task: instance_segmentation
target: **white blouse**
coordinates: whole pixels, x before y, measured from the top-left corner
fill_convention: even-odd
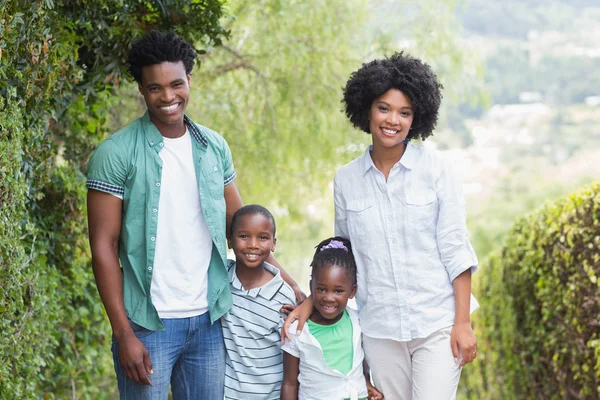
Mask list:
[[[347,238],[351,241],[358,268],[357,301],[361,328],[366,336],[403,341],[426,337],[437,330],[453,325],[455,312],[454,292],[452,282],[456,277],[469,268],[474,272],[479,261],[468,239],[462,185],[440,154],[409,143],[400,161],[391,169],[387,182],[382,172],[375,167],[370,155],[371,147],[361,156],[338,170],[334,178],[335,234]],[[471,295],[471,313],[479,306]]]

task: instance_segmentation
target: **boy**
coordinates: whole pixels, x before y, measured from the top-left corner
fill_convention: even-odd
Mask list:
[[[271,253],[275,250],[276,239],[275,235],[276,229],[274,218],[268,210],[258,205],[248,205],[239,209],[233,216],[228,244],[233,251],[237,260],[228,260],[229,276],[233,298],[233,305],[229,312],[222,318],[223,331],[227,353],[225,385],[225,399],[262,400],[278,400],[280,396],[281,384],[283,376],[283,359],[280,347],[280,329],[283,322],[282,306],[295,304],[295,295],[289,285],[284,282],[278,269],[266,262]]]
[[[170,385],[174,399],[223,399],[225,355],[220,318],[232,304],[226,267],[226,233],[232,214],[243,205],[233,180],[236,176],[229,147],[221,136],[209,129],[195,123],[184,113],[190,97],[191,74],[196,56],[195,48],[174,33],[165,34],[153,31],[133,43],[129,55],[129,69],[149,109],[144,115],[102,142],[91,157],[88,166],[88,216],[92,263],[99,292],[109,318],[113,333],[113,357],[121,399],[167,399]],[[295,283],[282,271],[282,276],[295,287]]]

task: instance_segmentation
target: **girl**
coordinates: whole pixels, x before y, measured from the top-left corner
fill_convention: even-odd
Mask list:
[[[460,184],[445,161],[436,153],[409,143],[413,139],[425,139],[431,135],[437,121],[442,87],[428,65],[400,52],[388,58],[368,62],[351,75],[344,90],[345,113],[353,125],[371,135],[371,144],[363,155],[338,170],[334,179],[335,233],[352,241],[357,264],[358,284],[357,299],[365,356],[371,366],[375,384],[389,398],[402,400],[455,399],[462,366],[476,358],[476,342],[470,323],[470,313],[478,306],[471,294],[471,275],[479,262],[467,237],[464,203]],[[310,311],[310,301],[296,309],[284,326],[283,335],[287,334],[290,323],[298,317],[300,331]]]
[[[307,325],[300,335],[292,334],[282,347],[284,351],[284,375],[281,396],[282,400],[327,400],[358,399],[380,400],[384,396],[372,386],[368,374],[368,367],[363,365],[364,354],[361,345],[361,331],[354,311],[346,308],[348,300],[354,297],[356,290],[356,266],[349,241],[340,237],[334,237],[321,242],[317,247],[311,265],[312,269],[310,286],[314,306]]]

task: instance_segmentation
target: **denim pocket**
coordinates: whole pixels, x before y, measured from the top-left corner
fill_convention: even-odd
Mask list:
[[[136,324],[136,323],[129,319],[128,320],[129,324],[137,338],[142,338],[148,336],[154,332],[154,331],[145,328],[140,325]]]

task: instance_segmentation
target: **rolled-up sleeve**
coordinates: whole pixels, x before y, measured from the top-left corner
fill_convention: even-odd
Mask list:
[[[349,234],[348,229],[346,215],[346,206],[342,191],[340,180],[340,177],[336,174],[334,181],[334,206],[335,214],[334,229],[335,235],[340,237],[349,238]]]
[[[124,189],[128,168],[124,150],[112,139],[108,138],[99,145],[92,155],[88,163],[86,187],[91,190],[96,190],[104,192],[123,198],[124,193]]]
[[[436,234],[441,260],[447,271],[449,277],[452,282],[463,272],[470,268],[472,273],[476,271],[478,264],[478,260],[474,250],[469,240],[466,225],[466,209],[462,191],[462,185],[455,172],[446,161],[441,161],[440,166],[440,173],[436,182],[436,189],[439,205],[438,220]]]
[[[224,139],[222,142],[223,147],[222,150],[223,159],[222,160],[222,166],[224,174],[224,187],[232,183],[236,177],[236,173],[234,168],[231,150]]]

